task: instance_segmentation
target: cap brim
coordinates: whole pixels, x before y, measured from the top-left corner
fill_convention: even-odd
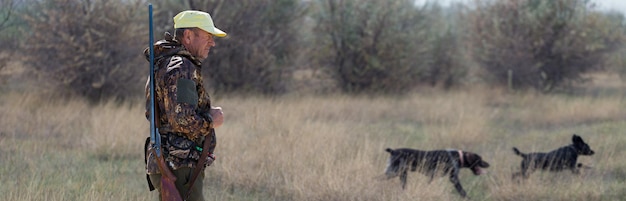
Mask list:
[[[227,33],[215,27],[198,27],[201,29],[215,36],[219,37],[223,37],[227,36]]]

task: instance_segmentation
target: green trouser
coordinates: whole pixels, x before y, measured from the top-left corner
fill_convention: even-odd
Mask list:
[[[172,171],[176,178],[175,185],[184,200],[186,195],[189,190],[189,185],[185,185],[190,179],[193,169],[189,168],[180,168]],[[204,172],[200,173],[193,186],[193,189],[187,201],[204,201],[202,189],[203,189],[203,184]],[[161,188],[160,184],[161,174],[153,174],[155,175],[150,175],[150,179],[155,188],[160,192],[160,188]],[[159,192],[159,200],[163,200],[162,199]]]

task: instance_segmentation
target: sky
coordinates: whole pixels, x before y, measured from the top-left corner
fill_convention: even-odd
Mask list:
[[[610,11],[608,10],[618,11],[623,13],[626,14],[626,0],[591,0],[592,3],[595,3],[597,8],[603,10],[605,10]],[[416,0],[417,4],[422,3],[429,1],[436,1],[440,3],[442,5],[447,5],[452,2],[470,2],[473,0]]]
[[[626,1],[624,0],[594,0],[591,2],[594,2],[599,9],[608,10],[612,10],[619,11],[626,14]]]

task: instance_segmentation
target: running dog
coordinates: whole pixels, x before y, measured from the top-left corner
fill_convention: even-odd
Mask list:
[[[436,175],[443,176],[449,175],[449,178],[458,192],[462,197],[466,197],[467,195],[459,180],[458,175],[461,168],[470,168],[476,176],[487,172],[481,168],[488,168],[490,165],[482,159],[480,155],[470,152],[459,150],[441,150],[425,151],[407,148],[395,149],[386,148],[390,155],[385,172],[386,179],[390,179],[399,175],[403,190],[406,184],[408,170],[414,171],[418,171],[430,177],[429,183],[431,183]]]
[[[521,171],[513,174],[514,179],[520,176],[526,178],[537,169],[539,169],[556,172],[568,169],[572,171],[575,175],[580,173],[580,168],[587,167],[582,164],[576,162],[579,155],[592,155],[595,153],[588,144],[586,144],[580,136],[574,134],[572,138],[573,144],[559,148],[547,153],[521,153],[516,147],[512,147],[515,154],[521,156],[523,159],[521,163]]]

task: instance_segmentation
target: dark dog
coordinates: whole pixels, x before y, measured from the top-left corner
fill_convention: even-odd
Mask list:
[[[441,150],[425,151],[405,148],[401,149],[392,149],[388,148],[385,150],[391,154],[385,171],[386,178],[388,179],[399,176],[404,190],[406,185],[407,175],[408,170],[414,171],[418,171],[430,177],[429,184],[436,175],[441,176],[449,175],[451,181],[462,197],[466,197],[466,193],[461,185],[459,181],[458,175],[461,168],[470,168],[476,176],[486,172],[482,168],[490,167],[488,163],[482,160],[482,157],[475,153],[458,150]]]
[[[582,138],[575,134],[572,137],[573,144],[566,146],[560,148],[547,153],[528,153],[528,154],[520,152],[517,148],[513,147],[514,152],[523,158],[521,165],[521,171],[513,174],[513,178],[520,176],[528,178],[529,174],[533,172],[537,169],[552,171],[561,171],[569,168],[574,174],[579,174],[579,169],[585,165],[578,163],[577,165],[577,159],[579,155],[593,155],[594,151],[590,149],[589,145],[584,142]]]

